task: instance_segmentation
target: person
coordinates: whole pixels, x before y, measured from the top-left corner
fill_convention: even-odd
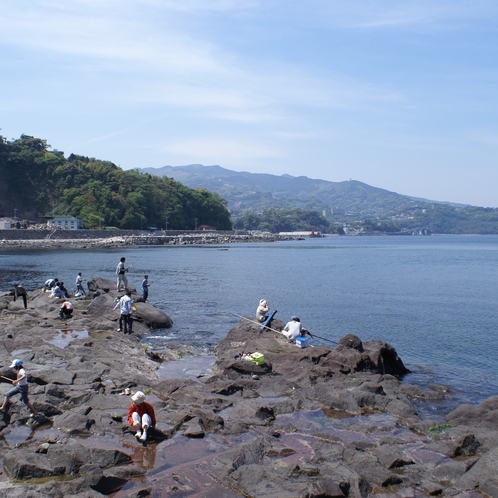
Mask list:
[[[131,291],[126,291],[125,295],[120,298],[113,309],[116,310],[119,306],[120,312],[119,325],[117,331],[119,332],[123,330],[125,335],[126,333],[132,334],[132,317],[133,311],[132,306],[133,302],[131,298]]]
[[[79,292],[86,296],[86,293],[83,287],[83,283],[82,274],[80,271],[76,277],[75,283],[76,289],[76,294]]]
[[[149,427],[154,427],[156,424],[155,412],[151,404],[146,401],[146,397],[143,392],[138,391],[131,396],[132,402],[128,410],[128,417],[127,417],[129,425],[133,427],[136,432],[135,436],[142,441],[147,441],[147,431]]]
[[[51,291],[50,297],[63,298],[64,296],[63,292],[60,287],[60,283],[58,281],[55,286],[52,289],[52,293]]]
[[[24,306],[24,309],[27,309],[27,293],[25,289],[21,286],[18,284],[14,284],[14,297],[13,302],[14,300],[15,302],[18,297],[22,297]]]
[[[258,321],[258,322],[262,323],[266,320],[267,316],[265,315],[269,312],[269,307],[268,303],[265,299],[261,299],[258,307],[256,311],[256,317]]]
[[[126,258],[122,257],[116,268],[117,280],[117,289],[119,292],[121,285],[121,283],[123,283],[124,289],[127,290],[128,286],[128,281],[126,276],[126,272],[129,270],[125,268],[125,264]]]
[[[149,286],[150,286],[148,279],[148,275],[145,275],[143,280],[142,283],[143,299],[145,303],[146,302],[148,297]]]
[[[299,317],[293,316],[289,322],[285,326],[282,332],[285,337],[291,342],[296,340],[295,339],[298,337],[306,335],[307,331],[301,324]]]
[[[73,310],[73,306],[72,304],[69,300],[65,299],[59,311],[59,317],[62,319],[67,318],[71,318],[72,316]]]
[[[54,286],[58,283],[58,278],[50,278],[45,281],[43,289],[45,292],[50,291],[52,290]]]
[[[59,285],[58,285],[63,298],[68,298],[69,296],[69,294],[67,290],[64,285],[64,282],[60,282]]]
[[[17,370],[17,376],[16,380],[11,381],[16,386],[7,392],[4,397],[2,404],[0,408],[0,412],[4,412],[8,401],[11,397],[20,392],[21,397],[21,401],[29,408],[32,413],[31,417],[38,416],[38,412],[35,410],[28,397],[28,380],[26,372],[23,366],[23,362],[19,359],[15,359],[9,367]]]

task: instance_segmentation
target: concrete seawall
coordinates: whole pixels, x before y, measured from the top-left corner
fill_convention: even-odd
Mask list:
[[[111,231],[103,230],[0,230],[0,248],[78,248],[101,247],[114,247],[138,245],[179,245],[202,244],[220,244],[244,242],[270,242],[278,240],[293,240],[293,237],[283,236],[267,233],[256,234],[245,231],[212,231],[208,232],[194,231],[165,231],[151,232],[136,230],[115,230]]]

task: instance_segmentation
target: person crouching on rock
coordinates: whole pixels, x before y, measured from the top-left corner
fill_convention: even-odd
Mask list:
[[[19,359],[15,359],[9,367],[17,370],[17,379],[12,381],[12,382],[16,387],[7,392],[4,397],[3,402],[0,408],[0,412],[4,412],[7,403],[9,398],[18,393],[20,393],[21,397],[21,401],[29,408],[32,413],[31,418],[39,415],[29,400],[28,395],[28,383],[26,371],[23,367],[23,362]]]
[[[149,427],[154,427],[156,424],[155,413],[151,404],[146,401],[146,397],[143,392],[138,391],[131,397],[132,403],[128,410],[128,415],[127,419],[129,424],[136,432],[135,436],[142,441],[147,441],[147,431]]]
[[[126,291],[125,295],[121,297],[114,307],[115,311],[119,306],[120,312],[119,325],[117,330],[119,333],[122,329],[125,335],[126,333],[132,334],[132,321],[133,307],[132,309],[133,302],[131,298],[131,291]]]
[[[289,342],[294,342],[296,338],[301,336],[305,336],[308,331],[302,326],[298,317],[293,316],[289,322],[285,326],[282,332]]]
[[[25,310],[26,308],[27,310],[27,293],[25,289],[21,286],[18,284],[14,284],[14,297],[13,302],[14,300],[15,302],[18,297],[22,297]]]
[[[73,306],[72,304],[69,300],[65,299],[62,305],[59,310],[59,317],[62,319],[67,318],[71,318],[72,316],[73,310]]]
[[[256,311],[256,317],[258,321],[258,322],[262,323],[266,320],[267,316],[265,315],[269,312],[269,307],[268,303],[265,299],[261,299],[258,307]]]

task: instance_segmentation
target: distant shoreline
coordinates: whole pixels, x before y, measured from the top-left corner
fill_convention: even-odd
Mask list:
[[[29,237],[14,237],[20,234],[18,230],[16,234],[9,233],[10,237],[1,237],[7,233],[0,233],[0,250],[5,249],[76,249],[99,248],[114,248],[131,246],[192,245],[223,244],[250,242],[270,242],[290,240],[296,240],[298,237],[283,236],[267,233],[262,234],[213,232],[199,233],[188,232],[171,235],[139,234],[130,231],[128,235],[109,233],[107,237],[91,237],[92,233],[75,232],[79,237],[71,237],[72,234],[65,231],[45,233],[30,231]],[[84,238],[80,235],[89,235]]]

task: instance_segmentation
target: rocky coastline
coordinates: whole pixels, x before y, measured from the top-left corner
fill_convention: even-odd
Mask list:
[[[470,498],[498,496],[498,397],[492,397],[476,406],[463,405],[442,419],[424,420],[417,413],[416,400],[443,400],[448,387],[433,386],[428,390],[402,383],[406,369],[394,348],[379,340],[364,342],[354,335],[345,335],[335,348],[323,346],[301,348],[287,342],[279,332],[285,325],[277,319],[264,331],[249,317],[230,330],[214,351],[215,361],[211,369],[192,377],[161,375],[162,366],[193,354],[185,345],[173,344],[161,351],[151,351],[143,340],[157,329],[171,327],[171,318],[133,294],[136,305],[132,334],[117,333],[114,282],[94,278],[88,282],[89,296],[73,300],[75,315],[66,321],[58,317],[59,300],[41,291],[29,292],[27,310],[7,292],[0,294],[0,375],[13,380],[14,372],[8,368],[14,357],[22,359],[29,376],[30,400],[41,415],[32,419],[17,396],[6,413],[0,414],[1,458],[0,497],[160,497],[165,496],[219,498],[239,497],[348,497],[359,498],[445,496]],[[139,442],[125,421],[132,391],[143,390],[155,409],[158,422],[147,443]],[[259,366],[242,358],[241,353],[262,352],[265,362]],[[0,380],[1,396],[13,386],[5,378]]]
[[[107,231],[103,230],[48,230],[0,230],[0,250],[5,249],[76,249],[99,248],[110,248],[136,246],[187,245],[200,244],[225,244],[255,242],[271,242],[289,240],[295,240],[299,237],[285,236],[264,232],[258,233],[243,231],[180,231],[154,232],[126,230]]]

